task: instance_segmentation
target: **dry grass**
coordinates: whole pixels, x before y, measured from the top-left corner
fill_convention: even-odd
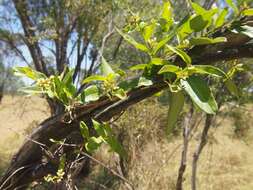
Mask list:
[[[49,113],[46,102],[42,99],[37,97],[19,97],[5,96],[2,103],[0,105],[0,132],[1,136],[0,141],[0,167],[3,168],[10,161],[10,157],[16,152],[21,145],[24,140],[25,136],[40,122],[44,119],[48,117]]]
[[[177,173],[180,160],[182,139],[179,136],[169,141],[164,134],[164,130],[166,123],[166,107],[159,106],[155,100],[151,100],[143,102],[128,110],[117,123],[124,141],[123,142],[129,152],[128,167],[128,174],[127,178],[134,184],[137,190],[169,190],[174,188],[177,177]],[[251,130],[248,134],[247,142],[239,138],[233,138],[233,122],[227,118],[223,121],[219,127],[212,128],[209,135],[209,143],[205,148],[199,162],[198,185],[198,189],[203,190],[253,190],[253,150],[253,135]],[[0,131],[2,135],[0,142],[0,159],[1,167],[5,166],[9,161],[10,156],[18,149],[24,139],[23,133],[27,133],[31,127],[48,116],[48,111],[43,100],[38,98],[27,99],[23,97],[6,97],[0,107]],[[188,155],[188,164],[185,176],[184,186],[186,190],[190,189],[191,164],[192,156],[199,138],[199,129],[195,134],[191,142]],[[98,153],[97,158],[111,165],[115,165],[115,156],[106,153],[104,148],[102,153]],[[103,171],[100,176],[100,182],[103,183],[103,179],[108,175]],[[125,185],[121,184],[113,188],[115,189],[126,189]],[[252,114],[248,119],[249,124],[253,122]],[[252,105],[249,109],[252,109]]]

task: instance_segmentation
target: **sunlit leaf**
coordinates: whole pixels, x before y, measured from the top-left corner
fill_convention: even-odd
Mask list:
[[[181,71],[181,68],[177,66],[173,65],[165,65],[159,70],[158,74],[160,74],[168,72],[177,73],[175,72]]]
[[[203,37],[199,37],[197,38],[191,38],[189,41],[191,45],[200,45],[213,44],[218,43],[225,42],[228,40],[224,37],[219,37],[215,38],[211,39],[213,38]]]
[[[249,8],[251,9],[247,9],[243,11],[242,10],[242,14],[246,16],[253,16],[253,8]]]
[[[182,50],[178,48],[168,45],[167,44],[168,49],[180,56],[185,63],[187,63],[187,65],[190,65],[191,63],[191,59],[187,53],[186,53]]]
[[[209,65],[196,65],[192,66],[185,69],[192,73],[193,74],[206,74],[216,77],[221,77],[225,78],[227,77],[225,72],[220,69],[217,67]]]
[[[139,65],[135,65],[130,68],[130,70],[144,70],[147,65],[148,64],[137,64]]]
[[[214,114],[217,112],[218,108],[217,104],[210,89],[209,88],[206,82],[200,78],[196,76],[191,76],[185,80],[181,79],[181,84],[184,89],[191,98],[194,103],[201,109],[207,113],[210,114]]]
[[[43,79],[48,78],[42,73],[38,72],[34,70],[29,67],[15,67],[14,69],[14,73],[16,76],[20,76],[27,77],[33,80],[38,80],[36,79],[45,78]]]
[[[84,79],[82,83],[85,84],[83,83],[88,83],[94,81],[106,81],[106,77],[105,76],[97,75],[94,75],[90,76]]]
[[[88,87],[82,92],[81,97],[82,95],[82,101],[85,102],[95,101],[99,99],[100,95],[99,97],[99,90],[97,86],[96,85],[92,85]]]
[[[215,22],[215,26],[216,28],[220,27],[224,24],[226,17],[228,13],[228,9],[226,7],[225,10],[224,8],[218,16]]]

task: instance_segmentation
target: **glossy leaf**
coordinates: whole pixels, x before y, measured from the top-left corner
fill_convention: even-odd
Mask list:
[[[191,59],[187,53],[186,53],[182,50],[178,48],[168,45],[167,44],[168,49],[180,56],[185,63],[187,63],[187,65],[190,65],[191,63]]]
[[[154,31],[156,25],[154,24],[156,23],[152,23],[144,27],[143,36],[144,40],[147,42],[151,37]]]
[[[141,86],[149,86],[153,84],[154,83],[150,80],[143,77],[140,77],[138,83],[138,87]]]
[[[95,81],[106,81],[106,77],[105,76],[97,75],[94,75],[90,76],[84,79],[82,83],[85,84],[83,83],[87,83]]]
[[[173,65],[165,65],[159,70],[158,74],[167,73],[165,72],[170,72],[175,73],[182,70],[180,67]]]
[[[196,76],[191,76],[185,80],[181,80],[181,84],[184,89],[191,98],[194,103],[201,109],[204,111],[209,114],[214,114],[217,112],[218,108],[217,104],[210,89],[209,88],[206,82],[200,78]]]
[[[186,68],[190,73],[191,74],[206,74],[216,77],[221,77],[225,78],[227,77],[225,72],[220,69],[217,67],[209,65],[196,65]]]
[[[139,65],[135,65],[130,68],[130,70],[144,70],[147,65],[148,64],[137,64]]]
[[[253,8],[249,8],[251,9],[247,9],[243,11],[242,10],[242,14],[246,16],[253,16]]]
[[[215,26],[216,28],[220,27],[224,24],[226,17],[228,13],[228,9],[226,7],[225,10],[224,8],[218,16],[215,22]]]
[[[99,90],[97,86],[96,85],[92,85],[88,87],[82,92],[82,101],[86,103],[91,101],[95,101],[99,99],[100,95],[99,97]]]
[[[24,76],[29,78],[33,80],[36,80],[40,78],[48,78],[42,73],[38,72],[34,70],[29,67],[15,67],[14,70],[14,74],[17,76]]]
[[[197,38],[191,38],[189,41],[191,45],[200,45],[213,44],[218,43],[225,42],[228,40],[224,37],[219,37],[215,38],[211,39],[213,38],[203,37],[199,37]]]

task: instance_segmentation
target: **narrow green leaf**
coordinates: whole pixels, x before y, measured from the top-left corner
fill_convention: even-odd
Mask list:
[[[89,77],[88,77],[83,80],[82,84],[87,83],[94,81],[105,81],[106,79],[106,77],[104,76],[97,75],[93,75]]]
[[[42,73],[38,72],[34,70],[29,67],[15,67],[14,70],[14,74],[17,76],[22,76],[22,77],[24,76],[29,78],[33,80],[38,80],[36,79],[45,78],[43,79],[48,78]]]
[[[224,9],[223,9],[217,18],[215,22],[215,28],[221,27],[224,23],[227,15],[228,13],[228,9],[226,8]]]
[[[159,42],[158,43],[154,48],[153,54],[155,55],[159,50],[163,47],[171,40],[173,36],[171,35],[169,35],[164,38]]]
[[[45,93],[40,87],[34,86],[29,86],[25,87],[22,87],[19,91],[29,94],[33,95],[34,94],[40,94]]]
[[[184,105],[184,101],[185,99],[184,95],[182,91],[177,91],[179,92],[171,92],[169,104],[168,116],[167,120],[168,122],[166,131],[168,135],[170,135],[174,128],[180,114],[182,110]]]
[[[130,70],[144,70],[145,68],[148,64],[137,64],[139,65],[135,65],[131,67],[130,66]]]
[[[185,63],[187,63],[187,65],[190,65],[191,63],[191,59],[187,53],[186,53],[182,50],[178,48],[168,45],[165,47],[168,47],[168,49],[180,56]]]
[[[181,84],[184,89],[191,98],[194,103],[201,109],[207,113],[210,114],[214,114],[217,112],[218,108],[217,104],[206,82],[200,78],[196,76],[191,76],[185,80],[181,80]]]
[[[200,45],[213,44],[218,43],[225,42],[228,40],[224,37],[219,37],[215,38],[211,39],[213,38],[203,37],[199,37],[197,38],[191,38],[189,41],[191,45]]]
[[[217,67],[209,65],[196,65],[186,68],[186,71],[187,69],[190,75],[195,74],[206,74],[216,77],[220,77],[227,78],[227,77],[226,73]]]
[[[156,65],[163,65],[164,64],[164,60],[160,58],[152,58],[150,63]]]
[[[160,74],[168,72],[177,73],[175,72],[181,71],[181,68],[177,66],[173,65],[165,65],[159,70],[158,74]]]
[[[253,8],[249,8],[251,9],[247,9],[243,11],[242,10],[242,14],[246,16],[253,16]]]
[[[123,33],[123,32],[116,28],[117,32],[128,42],[136,48],[142,51],[147,52],[149,51],[147,47],[144,45],[135,41],[132,37],[127,34]]]
[[[80,126],[81,136],[82,134],[83,138],[87,138],[88,140],[89,136],[89,130],[87,125],[82,121],[80,122]]]
[[[163,8],[162,17],[164,19],[168,22],[171,22],[172,18],[172,8],[170,2],[168,2],[170,1],[166,2],[163,4]]]
[[[156,24],[154,23],[152,23],[144,27],[143,36],[143,37],[146,42],[151,38],[155,28]]]

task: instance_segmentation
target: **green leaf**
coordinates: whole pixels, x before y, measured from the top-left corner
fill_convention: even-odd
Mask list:
[[[182,70],[180,67],[173,65],[165,65],[159,70],[158,74],[167,73],[165,72],[170,72],[175,73]]]
[[[81,136],[82,134],[83,138],[87,138],[88,140],[89,136],[89,130],[87,125],[82,121],[80,122],[80,126]]]
[[[253,8],[249,8],[251,9],[247,9],[243,11],[242,10],[242,14],[246,16],[253,16]]]
[[[224,82],[226,87],[231,94],[237,97],[239,97],[240,94],[238,89],[234,82],[230,79],[229,78]]]
[[[189,41],[191,45],[200,45],[213,44],[218,43],[225,42],[228,40],[224,37],[219,37],[211,39],[212,38],[204,37],[200,37],[196,38],[191,38]]]
[[[217,112],[218,108],[217,104],[206,82],[200,78],[196,76],[191,76],[185,80],[181,80],[181,84],[184,89],[191,98],[194,103],[201,109],[207,113],[210,114],[214,114]]]
[[[165,63],[163,59],[159,58],[152,58],[150,63],[156,65],[163,65]]]
[[[117,32],[128,42],[136,48],[142,51],[147,52],[149,51],[147,47],[144,45],[135,41],[132,37],[127,34],[123,33],[123,32],[116,28]]]
[[[34,94],[40,94],[45,93],[40,87],[36,86],[26,86],[28,87],[24,87],[19,90],[19,91],[29,94],[33,95]]]
[[[168,2],[170,1],[166,2],[163,4],[163,8],[162,17],[164,19],[168,22],[171,22],[172,20],[172,8],[170,2]]]
[[[187,65],[190,65],[191,63],[191,59],[187,53],[186,53],[182,50],[178,48],[168,45],[165,47],[168,47],[169,50],[175,53],[180,56],[185,63],[187,63]]]
[[[209,22],[207,21],[209,20],[205,20],[202,15],[197,15],[191,19],[190,22],[190,27],[193,31],[198,32],[199,32],[206,28],[207,27]]]
[[[228,9],[226,8],[224,9],[223,9],[217,18],[215,22],[215,28],[221,27],[224,23],[227,15],[228,13]]]
[[[143,36],[144,40],[147,42],[151,37],[154,31],[156,24],[154,23],[152,23],[144,27]]]
[[[86,103],[91,101],[95,101],[99,99],[100,95],[99,97],[99,90],[97,86],[96,85],[92,85],[88,87],[82,92],[82,101]]]
[[[190,75],[195,74],[206,74],[216,77],[221,77],[225,78],[227,77],[226,73],[217,67],[209,65],[196,65],[186,68],[190,73]]]
[[[103,142],[103,139],[101,137],[95,138],[97,137],[92,137],[90,138],[89,138],[87,143],[85,145],[86,150],[91,153],[92,153],[100,147]]]
[[[45,78],[43,79],[48,78],[42,73],[38,72],[34,70],[29,67],[15,67],[14,70],[14,74],[18,76],[24,76],[29,78],[33,80],[38,80],[36,79]]]
[[[153,84],[154,83],[150,80],[143,77],[141,77],[139,78],[138,87],[143,86],[149,86]]]
[[[192,2],[191,4],[193,9],[194,9],[195,13],[199,15],[202,15],[206,13],[208,11],[196,3]]]
[[[106,138],[108,135],[104,128],[102,127],[105,125],[94,120],[92,120],[93,126],[97,133],[97,134],[103,138]]]
[[[106,81],[106,77],[105,76],[97,75],[93,75],[91,76],[90,76],[84,79],[82,83],[82,84],[87,83],[94,81]]]
[[[102,61],[100,67],[101,75],[106,76],[110,74],[114,74],[115,73],[112,69],[111,67],[106,60],[105,60],[103,56],[102,57]]]
[[[168,123],[166,131],[168,135],[170,135],[174,128],[180,114],[182,110],[184,105],[184,101],[185,99],[184,95],[182,91],[177,91],[179,92],[171,92],[168,114],[168,118],[167,119]]]
[[[139,65],[135,65],[131,67],[130,66],[130,70],[144,70],[145,68],[148,64],[137,64]]]
[[[240,12],[239,11],[237,7],[234,3],[233,0],[225,0],[227,4],[231,7],[236,15]]]
[[[168,35],[170,36],[167,36],[164,38],[159,42],[157,44],[154,48],[153,53],[154,55],[164,46],[171,40],[173,36],[172,35]]]
[[[114,91],[113,90],[113,95],[121,99],[125,99],[127,96],[126,92],[121,88],[118,89]]]

